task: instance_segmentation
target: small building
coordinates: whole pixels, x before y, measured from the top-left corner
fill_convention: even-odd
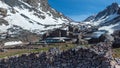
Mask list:
[[[45,42],[48,43],[65,43],[66,41],[70,41],[72,39],[65,37],[49,37],[45,39]]]
[[[94,33],[90,34],[89,35],[84,37],[84,39],[88,41],[89,43],[93,43],[104,42],[105,40],[106,39],[102,36],[107,32],[103,31],[99,30],[100,31],[92,32]]]
[[[48,37],[66,37],[68,35],[67,30],[60,29],[56,29],[53,31],[48,32],[43,35],[43,39],[46,39]]]

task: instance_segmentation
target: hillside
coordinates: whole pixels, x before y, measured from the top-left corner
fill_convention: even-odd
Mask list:
[[[58,28],[62,26],[60,25],[64,23],[68,23],[71,21],[61,13],[50,7],[50,5],[49,5],[47,0],[33,0],[35,1],[31,0],[0,0],[0,30],[1,34],[3,32],[7,32],[7,29],[12,28],[14,27],[12,26],[16,26],[23,29],[24,30],[28,30],[34,32],[39,32],[40,34],[40,31],[45,30],[53,29],[54,28]]]
[[[100,30],[106,30],[110,32],[108,33],[112,33],[116,30],[119,30],[120,28],[119,24],[120,26],[120,7],[117,3],[113,3],[107,7],[102,11],[95,15],[93,15],[84,20],[84,22],[87,22],[88,24],[88,22],[92,24],[93,25],[101,27],[98,29]]]

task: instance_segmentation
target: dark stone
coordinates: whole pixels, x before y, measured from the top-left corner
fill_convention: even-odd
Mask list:
[[[0,25],[4,24],[5,25],[9,25],[8,21],[5,20],[0,18]]]

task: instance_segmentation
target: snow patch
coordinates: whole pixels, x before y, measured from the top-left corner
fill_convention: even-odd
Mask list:
[[[75,25],[79,25],[81,23],[74,22],[70,22],[70,24]]]
[[[117,17],[118,16],[119,16],[116,12],[115,14],[107,16],[108,17],[103,18],[104,16],[97,21],[95,21],[93,22],[95,26],[102,24],[104,24],[104,23],[113,19]]]
[[[10,27],[3,24],[0,26],[0,33],[8,32],[7,31],[7,29]]]
[[[92,25],[94,23],[90,22],[82,22],[85,24],[91,24]]]
[[[113,27],[117,26],[119,24],[114,24],[116,25],[104,26],[99,28],[99,30],[104,30],[108,31],[109,34],[112,34],[114,31]]]
[[[9,6],[4,3],[5,2],[0,1],[0,7],[8,9],[6,8],[9,8]]]
[[[9,42],[5,42],[4,45],[5,46],[9,46],[20,45],[22,44],[22,41],[13,41]]]
[[[114,15],[110,15],[107,19],[106,21],[109,21],[113,19],[118,16],[120,15],[116,14],[112,14]]]

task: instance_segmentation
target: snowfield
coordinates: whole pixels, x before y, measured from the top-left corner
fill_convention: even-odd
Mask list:
[[[114,24],[116,25],[104,26],[99,28],[99,30],[104,30],[108,31],[109,34],[112,34],[113,33],[115,29],[112,28],[118,25],[119,24]]]

